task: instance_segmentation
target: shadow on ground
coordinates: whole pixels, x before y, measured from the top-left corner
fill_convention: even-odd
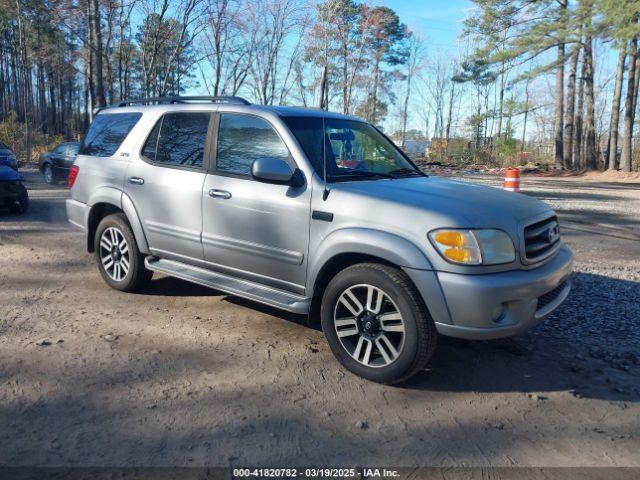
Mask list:
[[[426,370],[400,387],[419,390],[462,392],[537,392],[572,391],[575,395],[606,400],[640,401],[640,379],[635,372],[640,366],[640,283],[587,273],[575,273],[573,291],[563,306],[544,322],[521,336],[487,341],[469,341],[440,337],[438,348]],[[225,294],[169,277],[154,280],[143,294],[170,296],[216,296]],[[319,322],[240,298],[228,295],[225,300],[236,305],[258,311],[298,325],[307,325],[316,330],[320,330]]]

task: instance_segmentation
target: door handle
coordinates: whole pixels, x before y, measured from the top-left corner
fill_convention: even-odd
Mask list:
[[[143,185],[144,183],[144,179],[139,177],[131,177],[128,179],[129,183],[130,183],[138,185]]]
[[[209,192],[209,196],[216,198],[230,199],[233,196],[230,192],[222,190],[214,189],[210,189]]]

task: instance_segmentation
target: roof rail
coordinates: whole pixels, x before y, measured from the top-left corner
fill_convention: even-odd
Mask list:
[[[243,98],[235,96],[172,96],[168,97],[155,97],[139,99],[126,99],[113,104],[112,107],[124,107],[129,105],[138,104],[158,103],[159,104],[173,104],[193,102],[205,102],[231,104],[244,105],[251,105],[248,101]]]

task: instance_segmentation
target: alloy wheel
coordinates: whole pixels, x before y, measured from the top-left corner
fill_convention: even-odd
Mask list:
[[[347,288],[339,297],[334,310],[334,327],[341,344],[350,356],[363,365],[376,368],[388,366],[398,358],[404,345],[405,325],[400,311],[389,295],[380,288],[366,284],[359,284]]]
[[[112,227],[108,227],[102,234],[100,241],[100,257],[104,270],[111,279],[118,282],[123,280],[126,276],[130,267],[129,247],[123,234],[118,228]]]

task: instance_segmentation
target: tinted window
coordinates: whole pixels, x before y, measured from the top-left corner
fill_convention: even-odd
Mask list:
[[[96,116],[91,125],[86,135],[80,148],[80,154],[101,157],[107,157],[111,156],[115,153],[130,131],[141,117],[141,113],[119,113],[117,114],[104,114]]]
[[[165,114],[154,127],[142,150],[142,155],[155,162],[171,166],[202,167],[209,123],[211,117],[209,113],[185,112]]]
[[[155,161],[157,144],[158,140],[158,136],[162,122],[162,116],[156,123],[150,134],[146,141],[141,153],[146,158],[151,161]]]
[[[67,146],[67,150],[66,154],[69,156],[74,157],[78,154],[79,145],[77,144],[70,144]]]
[[[386,137],[368,123],[338,118],[304,117],[284,117],[285,122],[299,142],[318,174],[323,175],[323,159],[326,154],[327,175],[330,180],[360,178],[371,178],[371,174],[395,174],[395,172],[418,172],[415,168]]]
[[[64,154],[64,153],[66,149],[66,145],[64,144],[62,144],[58,146],[51,152],[54,154]]]
[[[251,165],[253,161],[259,158],[278,158],[290,163],[288,149],[274,130],[266,121],[256,117],[245,115],[223,114],[220,121],[217,150],[216,170],[224,172],[247,175],[250,173]]]

